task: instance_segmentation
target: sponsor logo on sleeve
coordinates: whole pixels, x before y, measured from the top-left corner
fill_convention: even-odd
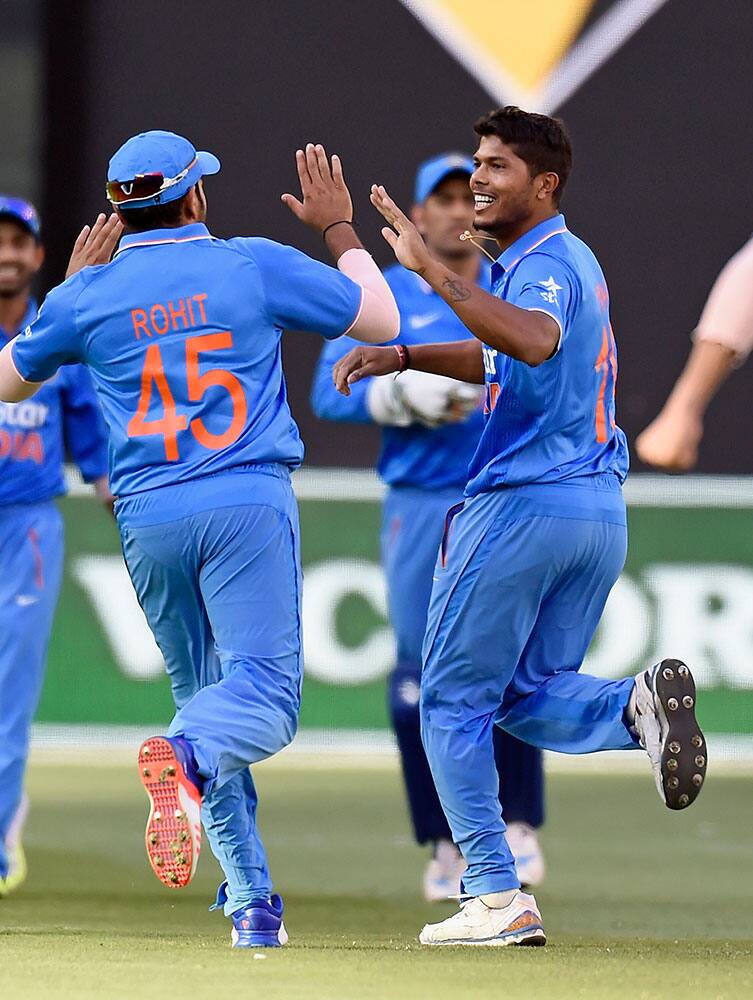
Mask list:
[[[548,303],[558,305],[558,301],[557,292],[562,289],[563,286],[559,286],[556,282],[552,275],[549,278],[538,282],[545,290],[540,292],[541,297]]]

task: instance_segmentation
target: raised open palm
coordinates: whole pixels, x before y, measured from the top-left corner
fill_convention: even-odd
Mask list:
[[[372,185],[370,199],[372,203],[392,228],[385,227],[380,231],[393,250],[398,261],[409,270],[422,273],[431,261],[431,256],[417,228],[396,204],[381,185]]]

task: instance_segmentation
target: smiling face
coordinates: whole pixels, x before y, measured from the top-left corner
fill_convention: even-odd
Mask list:
[[[442,180],[422,204],[413,207],[413,220],[427,244],[430,251],[444,258],[459,258],[473,256],[476,252],[471,243],[460,241],[460,234],[472,227],[474,218],[474,199],[469,184],[468,174],[464,173],[453,174]]]
[[[480,140],[478,149],[474,157],[475,170],[471,178],[471,187],[474,197],[474,227],[491,234],[501,242],[510,242],[539,222],[557,211],[552,198],[558,183],[557,174],[551,172],[537,174],[532,177],[527,163],[496,135],[483,135]]]
[[[44,256],[44,251],[35,238],[23,225],[9,217],[0,217],[0,298],[11,298],[27,292],[34,276],[41,266]]]

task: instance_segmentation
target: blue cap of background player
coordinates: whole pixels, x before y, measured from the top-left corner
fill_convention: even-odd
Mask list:
[[[124,210],[148,207],[176,200],[184,195],[204,175],[216,174],[220,169],[220,160],[210,152],[197,151],[189,140],[172,132],[153,130],[136,135],[127,140],[111,158],[108,169],[107,197],[113,205]]]
[[[421,204],[429,197],[442,181],[452,174],[466,174],[470,177],[474,170],[473,160],[465,154],[451,152],[437,155],[425,161],[419,166],[416,174],[414,200],[415,204]]]
[[[41,226],[37,211],[31,203],[19,197],[0,195],[0,218],[10,218],[19,223],[31,233],[38,242],[40,240]]]

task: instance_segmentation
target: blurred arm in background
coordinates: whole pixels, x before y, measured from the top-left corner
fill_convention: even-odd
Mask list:
[[[668,471],[687,471],[695,466],[698,456],[698,449],[703,433],[703,418],[710,403],[731,371],[743,363],[753,347],[753,238],[725,264],[712,289],[694,335],[694,344],[685,366],[660,413],[636,439],[636,451],[641,461]]]
[[[347,395],[335,382],[334,372],[346,357],[364,358],[363,350],[348,337],[325,345],[318,363],[312,387],[311,400],[312,409],[320,419],[361,423],[375,423],[382,426],[405,427],[416,424],[431,428],[462,421],[480,405],[480,391],[467,382],[483,384],[483,367],[479,359],[479,378],[463,380],[440,373],[432,373],[411,369],[397,376],[399,356],[392,347],[374,349],[378,358],[389,362],[388,374],[366,373],[347,385]],[[410,345],[410,355],[423,354],[423,345]]]
[[[63,428],[66,447],[78,467],[85,482],[93,484],[98,498],[112,513],[114,498],[109,488],[108,465],[107,431],[88,371],[83,365],[64,366],[61,375],[63,386]]]
[[[320,355],[315,372],[311,390],[310,402],[312,409],[318,418],[325,420],[360,423],[372,423],[372,418],[367,405],[367,396],[370,380],[364,380],[347,397],[336,391],[332,378],[332,372],[335,365],[352,350],[358,346],[350,337],[344,337],[337,340],[326,343]]]

